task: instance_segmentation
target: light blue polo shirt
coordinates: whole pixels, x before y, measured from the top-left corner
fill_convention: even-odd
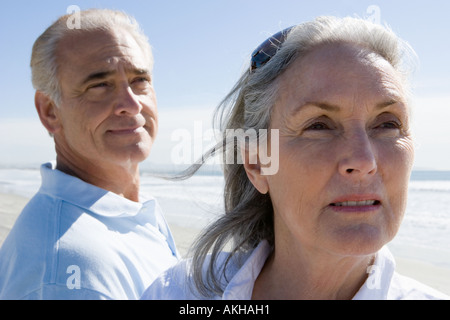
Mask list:
[[[173,238],[156,200],[150,197],[141,203],[134,202],[56,170],[54,163],[48,163],[41,166],[42,184],[38,192],[25,207],[0,249],[0,299],[138,299],[144,291],[161,272],[177,262],[178,257]]]

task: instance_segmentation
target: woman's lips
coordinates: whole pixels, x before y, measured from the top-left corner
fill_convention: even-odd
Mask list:
[[[335,200],[328,205],[335,211],[340,212],[365,212],[377,210],[381,207],[381,201],[379,195],[349,195],[340,197]]]
[[[369,206],[376,205],[380,203],[380,201],[376,200],[365,200],[361,201],[348,201],[332,203],[329,205],[334,206]]]

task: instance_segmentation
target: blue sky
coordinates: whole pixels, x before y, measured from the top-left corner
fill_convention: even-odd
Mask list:
[[[386,23],[401,37],[410,43],[417,53],[420,61],[413,79],[415,99],[414,122],[417,143],[416,168],[450,169],[450,64],[448,60],[450,41],[445,40],[450,30],[450,1],[340,1],[246,0],[184,1],[180,0],[150,1],[139,0],[117,1],[92,0],[50,1],[16,1],[2,3],[0,7],[0,37],[2,45],[0,52],[0,69],[3,75],[0,79],[1,100],[0,113],[0,165],[11,163],[21,165],[42,163],[54,157],[52,141],[41,126],[34,108],[34,93],[30,78],[29,60],[33,42],[57,17],[65,13],[69,5],[76,5],[83,9],[97,7],[123,10],[136,18],[148,36],[154,51],[155,61],[154,78],[160,116],[160,132],[149,162],[166,163],[170,160],[170,151],[177,142],[170,139],[173,131],[182,128],[192,132],[195,124],[201,122],[205,131],[209,125],[212,111],[230,89],[248,63],[248,58],[253,49],[271,34],[291,25],[310,20],[320,15],[353,16],[372,18],[378,13],[382,24]],[[378,11],[368,11],[369,6],[375,6]]]

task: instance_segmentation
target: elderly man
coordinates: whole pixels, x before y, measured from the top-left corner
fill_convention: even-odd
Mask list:
[[[24,209],[0,250],[0,299],[137,299],[156,276],[177,261],[178,257],[172,236],[155,199],[141,195],[139,188],[139,163],[148,157],[157,132],[158,119],[155,94],[152,84],[152,73],[153,60],[150,45],[134,20],[123,13],[106,10],[88,10],[80,12],[80,24],[78,28],[71,28],[68,15],[62,17],[46,30],[34,44],[31,63],[36,108],[42,123],[54,139],[57,158],[55,163],[44,164],[41,168],[42,186]]]

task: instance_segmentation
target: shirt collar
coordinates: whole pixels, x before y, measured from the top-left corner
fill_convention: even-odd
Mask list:
[[[386,300],[391,286],[392,278],[394,274],[396,265],[394,258],[387,247],[385,246],[377,252],[374,264],[367,268],[368,277],[364,284],[353,298],[353,300]]]
[[[222,299],[225,300],[246,300],[251,299],[254,284],[268,257],[272,250],[272,248],[266,240],[262,240],[252,252],[243,265],[230,281],[224,291]]]
[[[222,298],[224,300],[244,300],[251,299],[254,284],[266,261],[273,248],[264,240],[258,245],[248,257],[245,262],[232,278],[225,289]],[[395,262],[394,258],[386,246],[377,252],[374,264],[367,269],[368,274],[368,278],[352,300],[386,300],[394,273],[395,269]]]
[[[112,217],[129,216],[136,216],[144,206],[148,206],[147,202],[153,201],[153,198],[147,198],[145,203],[135,202],[118,195],[114,193],[85,182],[78,178],[64,173],[56,169],[56,162],[51,162],[41,165],[42,185],[40,191],[95,213],[99,215]]]

